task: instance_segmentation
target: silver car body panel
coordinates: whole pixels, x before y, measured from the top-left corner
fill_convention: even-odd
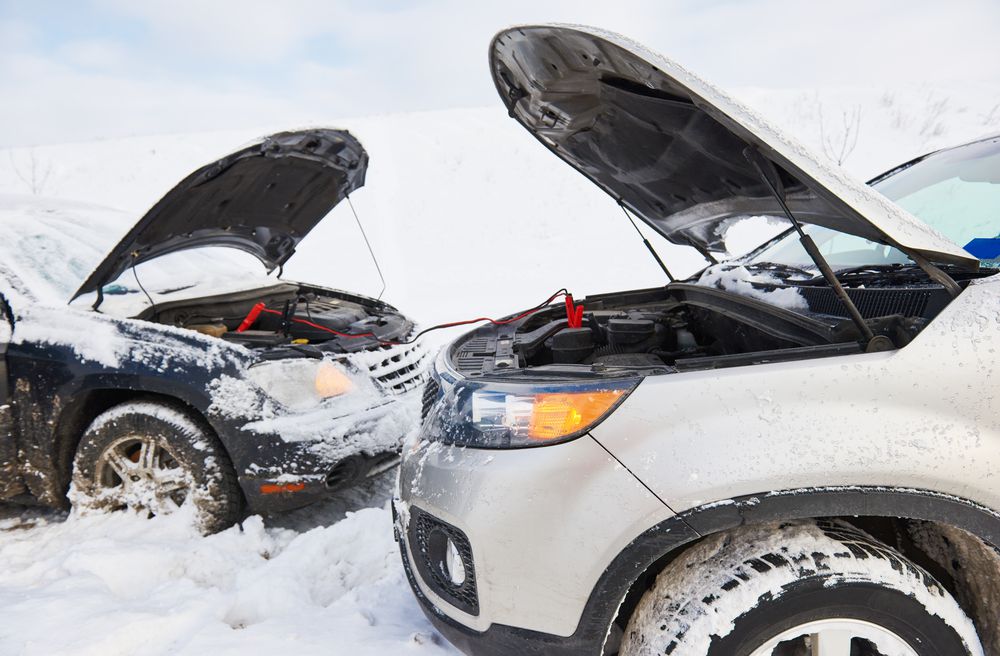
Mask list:
[[[481,607],[478,617],[462,612],[440,597],[414,572],[422,593],[439,609],[468,627],[481,631],[495,623],[521,627],[567,637],[575,631],[588,596],[609,562],[639,533],[649,526],[674,514],[589,436],[585,436],[569,443],[540,449],[488,451],[424,442],[404,452],[397,509],[404,525],[408,519],[407,507],[416,506],[464,531],[472,544]],[[403,525],[399,535],[407,535]]]
[[[1000,280],[994,276],[973,283],[906,347],[894,351],[647,377],[617,411],[591,433],[678,513],[717,500],[795,488],[855,485],[900,487],[934,491],[971,500],[992,508],[1000,508],[1000,488],[993,477],[1000,469],[1000,396],[996,391],[996,354],[1000,352]]]
[[[401,507],[418,506],[466,531],[475,552],[481,610],[477,618],[462,612],[438,596],[415,574],[422,592],[442,613],[479,632],[496,623],[565,636],[573,633],[594,583],[622,548],[650,527],[684,510],[727,503],[737,497],[850,486],[916,489],[965,499],[990,508],[1000,508],[1000,489],[994,479],[1000,468],[1000,395],[995,377],[1000,341],[1000,280],[1000,276],[975,281],[907,346],[895,351],[647,377],[616,411],[586,436],[558,446],[507,451],[460,448],[425,442],[405,456],[400,481]]]
[[[452,447],[424,441],[404,452],[399,491],[399,534],[408,541],[408,508],[418,507],[466,532],[473,551],[480,613],[473,617],[442,598],[414,571],[415,584],[437,612],[478,633],[492,628],[526,629],[556,636],[573,636],[598,578],[627,546],[666,520],[683,522],[686,509],[710,509],[759,498],[852,488],[922,491],[979,504],[987,516],[1000,516],[1000,395],[996,372],[1000,343],[1000,275],[973,281],[906,346],[893,351],[647,376],[612,414],[576,441],[540,448],[497,450]],[[619,36],[588,28],[550,26],[538,29],[549,39],[568,34],[576,41],[637,53],[686,87],[705,110],[760,143],[785,166],[818,181],[879,233],[914,250],[942,252],[964,261],[970,256],[870,189],[826,165],[718,91],[673,63]],[[450,379],[462,378],[440,357],[436,370]]]

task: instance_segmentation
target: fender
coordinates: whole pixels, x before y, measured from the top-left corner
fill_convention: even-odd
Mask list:
[[[747,524],[828,516],[895,517],[938,522],[968,531],[995,548],[1000,548],[1000,513],[968,500],[931,491],[904,488],[848,486],[840,487],[795,489],[747,496],[708,504],[682,512],[646,530],[626,546],[608,566],[593,589],[573,635],[562,637],[501,625],[493,625],[483,633],[474,632],[436,611],[429,601],[418,595],[426,615],[450,641],[465,652],[491,656],[514,653],[554,656],[600,656],[605,638],[622,603],[638,581],[661,561],[688,544],[708,535]],[[409,565],[404,549],[404,565]]]

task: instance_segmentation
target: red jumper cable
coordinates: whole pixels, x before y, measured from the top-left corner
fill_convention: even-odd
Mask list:
[[[440,324],[422,330],[408,340],[400,341],[381,340],[373,332],[347,333],[335,330],[308,320],[294,317],[289,320],[293,322],[309,326],[315,329],[346,338],[372,338],[377,340],[380,345],[391,346],[412,344],[423,335],[430,331],[482,322],[488,322],[494,325],[506,325],[520,320],[543,309],[560,297],[566,297],[567,321],[569,327],[582,327],[583,305],[577,306],[573,305],[572,295],[564,288],[556,292],[543,302],[532,308],[507,319],[497,320],[485,317]],[[262,301],[253,306],[236,330],[237,334],[246,331],[254,324],[262,313],[284,316],[283,312],[268,308]]]

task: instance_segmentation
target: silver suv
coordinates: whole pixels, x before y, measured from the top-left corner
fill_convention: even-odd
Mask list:
[[[651,654],[731,656],[863,656],[1000,654],[997,610],[1000,599],[1000,397],[994,376],[1000,352],[1000,238],[1000,137],[982,140],[904,164],[866,186],[818,159],[741,105],[680,67],[622,37],[583,27],[531,26],[501,31],[489,50],[492,75],[509,113],[551,151],[609,193],[624,211],[670,241],[696,248],[710,263],[700,274],[659,288],[600,295],[542,310],[472,331],[441,352],[424,396],[422,431],[404,450],[395,523],[412,588],[440,632],[469,654]],[[778,226],[779,235],[744,256],[726,256],[726,229],[749,217]]]

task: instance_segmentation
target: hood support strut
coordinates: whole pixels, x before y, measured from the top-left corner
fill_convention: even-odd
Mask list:
[[[668,269],[652,245],[638,227],[633,219],[631,214],[625,206],[623,201],[619,200],[619,205],[642,240],[645,246],[661,269],[667,277],[670,282],[674,282],[675,278]]]
[[[865,321],[857,307],[850,298],[836,277],[832,269],[819,250],[811,236],[804,232],[800,223],[791,212],[786,202],[780,180],[772,163],[761,156],[755,148],[748,146],[743,152],[745,158],[752,165],[779,205],[799,236],[799,241],[834,292],[846,308],[851,319],[859,330],[870,350],[875,336]],[[773,180],[765,171],[764,164],[775,178]]]

